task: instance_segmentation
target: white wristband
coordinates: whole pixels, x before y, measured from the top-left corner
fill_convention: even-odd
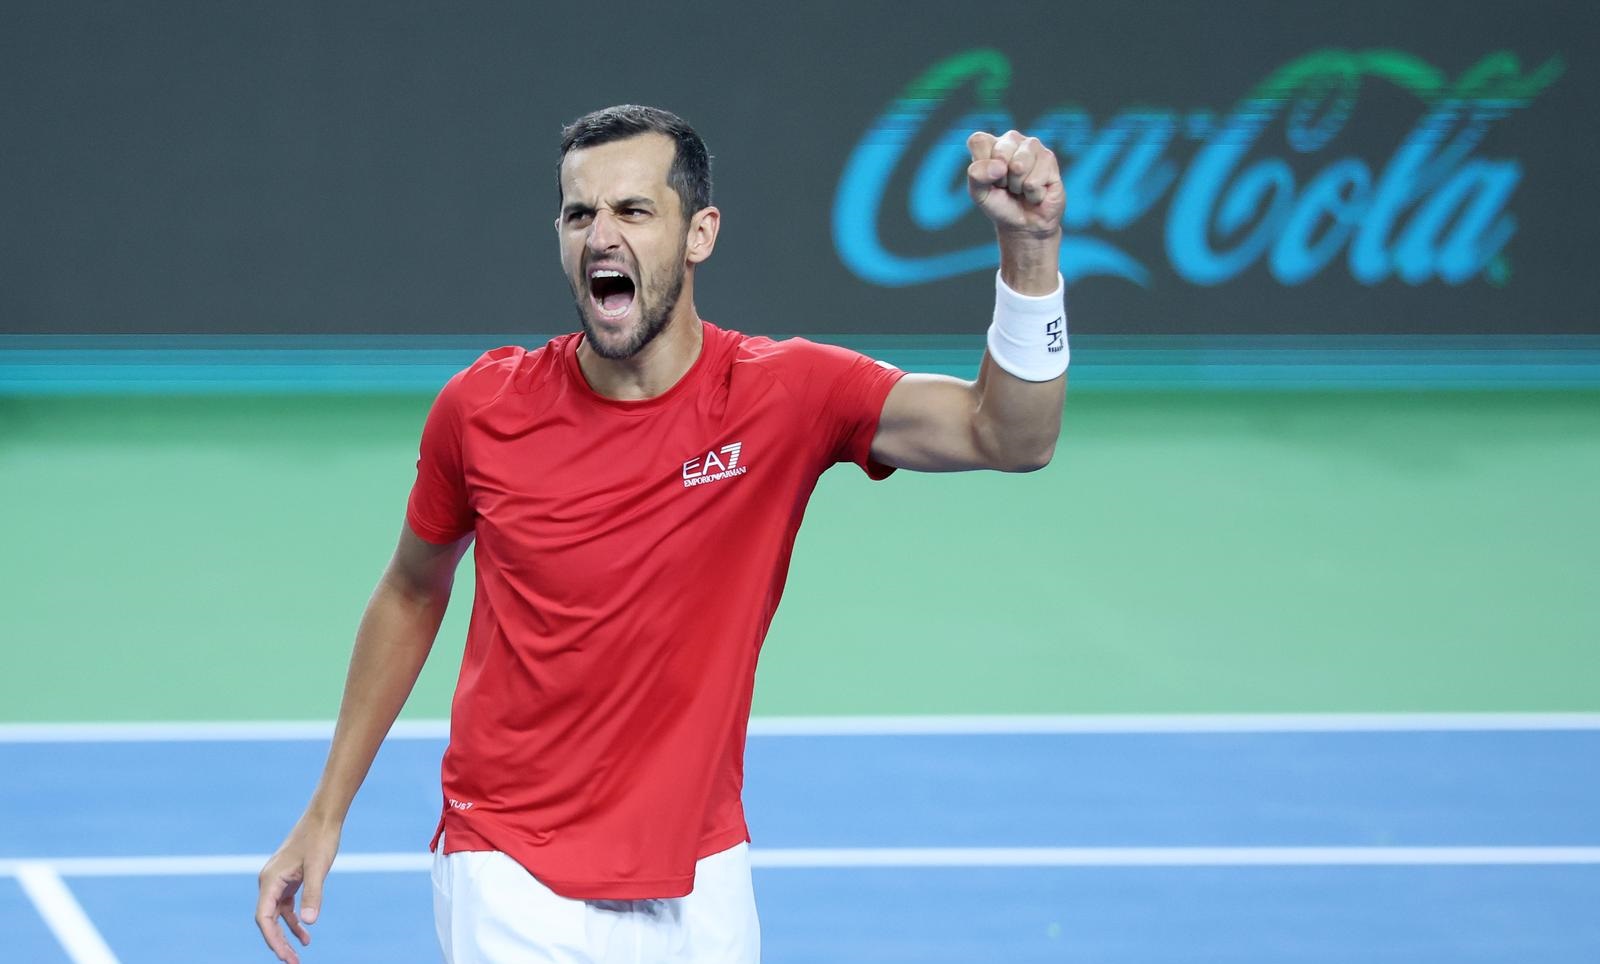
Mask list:
[[[1004,370],[1021,379],[1038,382],[1049,381],[1061,376],[1067,370],[1069,358],[1064,300],[1064,282],[1058,272],[1056,290],[1050,295],[1032,296],[1020,294],[1007,286],[996,272],[996,301],[992,323],[988,330],[987,341],[989,355]]]

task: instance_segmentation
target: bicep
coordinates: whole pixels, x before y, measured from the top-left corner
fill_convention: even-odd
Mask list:
[[[974,423],[980,389],[978,384],[946,375],[908,373],[895,384],[885,399],[871,450],[873,458],[888,465],[918,471],[958,471],[991,467],[980,447]]]
[[[473,540],[473,534],[469,533],[448,543],[434,543],[420,537],[408,523],[403,525],[398,543],[384,575],[385,581],[409,595],[448,595],[458,563]]]

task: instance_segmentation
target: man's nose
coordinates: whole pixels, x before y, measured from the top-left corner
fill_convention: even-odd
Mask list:
[[[603,209],[596,212],[589,227],[586,240],[587,247],[593,252],[603,252],[615,249],[620,244],[620,235],[615,217],[608,211]]]

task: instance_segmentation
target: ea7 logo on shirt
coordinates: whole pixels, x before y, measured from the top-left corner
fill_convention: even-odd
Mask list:
[[[707,452],[704,456],[690,459],[683,463],[682,471],[683,485],[689,487],[705,484],[745,474],[748,467],[740,463],[743,442],[735,442]]]

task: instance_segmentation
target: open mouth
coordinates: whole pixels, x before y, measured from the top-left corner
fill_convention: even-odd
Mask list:
[[[591,297],[601,315],[616,318],[625,315],[635,300],[636,289],[635,282],[626,274],[613,268],[590,269],[589,286]]]

